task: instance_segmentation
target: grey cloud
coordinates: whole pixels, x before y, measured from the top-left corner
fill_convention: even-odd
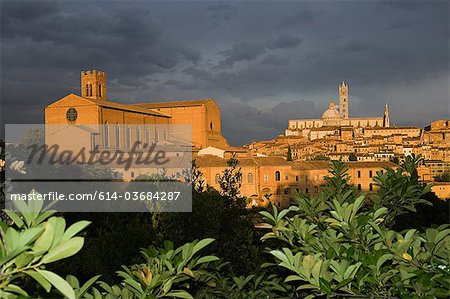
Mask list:
[[[347,54],[353,52],[361,52],[370,50],[373,46],[370,43],[361,41],[352,40],[346,42],[342,45],[336,47],[336,51],[337,51],[345,55],[347,52]]]
[[[303,11],[296,12],[296,13],[283,18],[283,19],[279,21],[278,26],[280,28],[284,29],[290,27],[298,26],[307,25],[311,24],[315,19],[317,15],[317,13],[316,12],[303,10]]]
[[[270,65],[285,66],[288,64],[289,60],[287,57],[284,57],[278,56],[274,54],[270,54],[268,55],[267,55],[262,59],[261,64],[266,65]]]
[[[225,66],[230,67],[234,65],[234,63],[244,61],[250,61],[258,57],[263,54],[268,50],[284,49],[297,47],[301,44],[302,40],[301,38],[295,35],[287,34],[281,34],[275,38],[265,43],[257,42],[253,42],[247,41],[234,44],[231,49],[226,50],[218,52],[225,58],[219,63],[219,67]]]
[[[221,66],[226,66],[230,67],[234,65],[234,63],[242,61],[250,61],[256,58],[267,50],[263,43],[253,42],[240,42],[233,45],[231,49],[228,50],[220,51],[219,54],[223,55],[224,59],[218,64]]]
[[[300,100],[288,103],[282,102],[274,106],[273,108],[266,111],[262,111],[249,104],[240,102],[234,102],[225,104],[221,107],[223,122],[223,134],[231,144],[236,145],[247,143],[253,140],[262,140],[276,137],[278,135],[283,133],[287,124],[287,120],[297,118],[301,115],[304,117],[316,117],[320,110],[315,107],[314,103],[304,100]],[[232,133],[237,131],[241,133],[237,136]]]
[[[295,35],[283,34],[281,34],[276,38],[270,42],[269,41],[268,48],[272,49],[276,49],[293,48],[298,46],[301,44],[302,40],[301,38]]]
[[[228,21],[232,19],[232,17],[233,13],[237,11],[236,7],[233,6],[226,3],[214,3],[214,4],[207,5],[206,10],[210,12],[210,18],[215,21]],[[216,22],[213,26],[217,26]]]

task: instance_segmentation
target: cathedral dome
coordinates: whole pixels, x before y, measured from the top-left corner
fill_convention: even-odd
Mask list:
[[[341,117],[340,113],[336,110],[336,107],[333,101],[331,99],[328,109],[323,113],[322,118],[323,119],[340,119]]]

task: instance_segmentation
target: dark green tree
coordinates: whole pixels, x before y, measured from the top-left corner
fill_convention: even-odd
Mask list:
[[[353,153],[352,152],[349,156],[349,161],[358,161],[357,156]]]
[[[435,179],[436,182],[450,182],[450,173],[444,173],[444,174],[436,176]]]
[[[292,152],[290,144],[288,147],[287,154],[287,161],[291,161],[293,160],[292,157]]]
[[[400,215],[410,212],[416,212],[415,206],[418,204],[430,204],[427,200],[423,199],[424,195],[430,192],[431,186],[424,186],[419,181],[419,177],[417,171],[417,167],[423,160],[420,156],[416,157],[412,156],[407,156],[397,169],[386,168],[384,172],[378,172],[374,179],[375,184],[380,189],[371,198],[372,201],[375,207],[386,207],[388,211],[385,222],[391,228],[395,223],[395,219]]]
[[[313,157],[313,160],[323,161],[327,161],[331,159],[330,158],[324,155],[315,155],[317,156]]]

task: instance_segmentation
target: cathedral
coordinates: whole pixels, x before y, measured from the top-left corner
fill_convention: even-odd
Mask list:
[[[351,118],[349,116],[349,90],[348,85],[344,81],[338,86],[339,96],[339,104],[338,108],[332,99],[330,102],[328,108],[322,115],[321,119],[297,119],[288,121],[288,127],[285,132],[285,136],[299,136],[308,137],[311,131],[328,131],[332,132],[334,129],[338,129],[342,127],[351,127],[355,129],[371,127],[389,127],[389,116],[387,102],[385,108],[384,115],[380,117],[373,117]]]

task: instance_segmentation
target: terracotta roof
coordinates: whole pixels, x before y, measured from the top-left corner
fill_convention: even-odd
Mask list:
[[[407,126],[403,127],[366,127],[365,130],[389,130],[406,129],[419,129],[418,127],[410,126]]]
[[[89,99],[89,98],[78,96],[93,103],[97,104],[98,106],[103,107],[121,110],[140,113],[153,115],[160,116],[168,118],[172,117],[171,116],[160,112],[155,110],[140,108],[142,107],[135,107],[131,105],[125,104],[121,104],[108,101],[100,100]]]
[[[176,107],[183,107],[200,106],[214,100],[210,97],[209,99],[189,100],[176,101],[162,102],[147,103],[131,104],[128,106],[139,107],[149,109],[165,108]]]
[[[225,158],[221,158],[216,156],[210,155],[200,155],[202,156],[198,156],[193,159],[199,167],[228,167],[227,161],[230,159]],[[242,158],[237,160],[239,160],[239,166],[256,166],[256,162],[253,159],[249,158]]]
[[[360,168],[380,168],[389,167],[394,168],[398,166],[394,163],[385,161],[362,162],[352,161],[350,162],[345,162],[349,169]],[[325,169],[329,169],[331,162],[329,161],[299,161],[294,163],[293,170],[306,170]]]
[[[253,157],[237,158],[240,166],[289,166],[293,165],[293,163],[285,160],[283,157],[278,157],[271,156],[267,157]],[[196,164],[200,167],[228,167],[227,161],[230,159],[226,158],[221,158],[216,156],[210,155],[202,155],[195,157]]]
[[[311,128],[310,131],[335,131],[339,129],[339,127],[333,126],[324,126],[316,128]]]

